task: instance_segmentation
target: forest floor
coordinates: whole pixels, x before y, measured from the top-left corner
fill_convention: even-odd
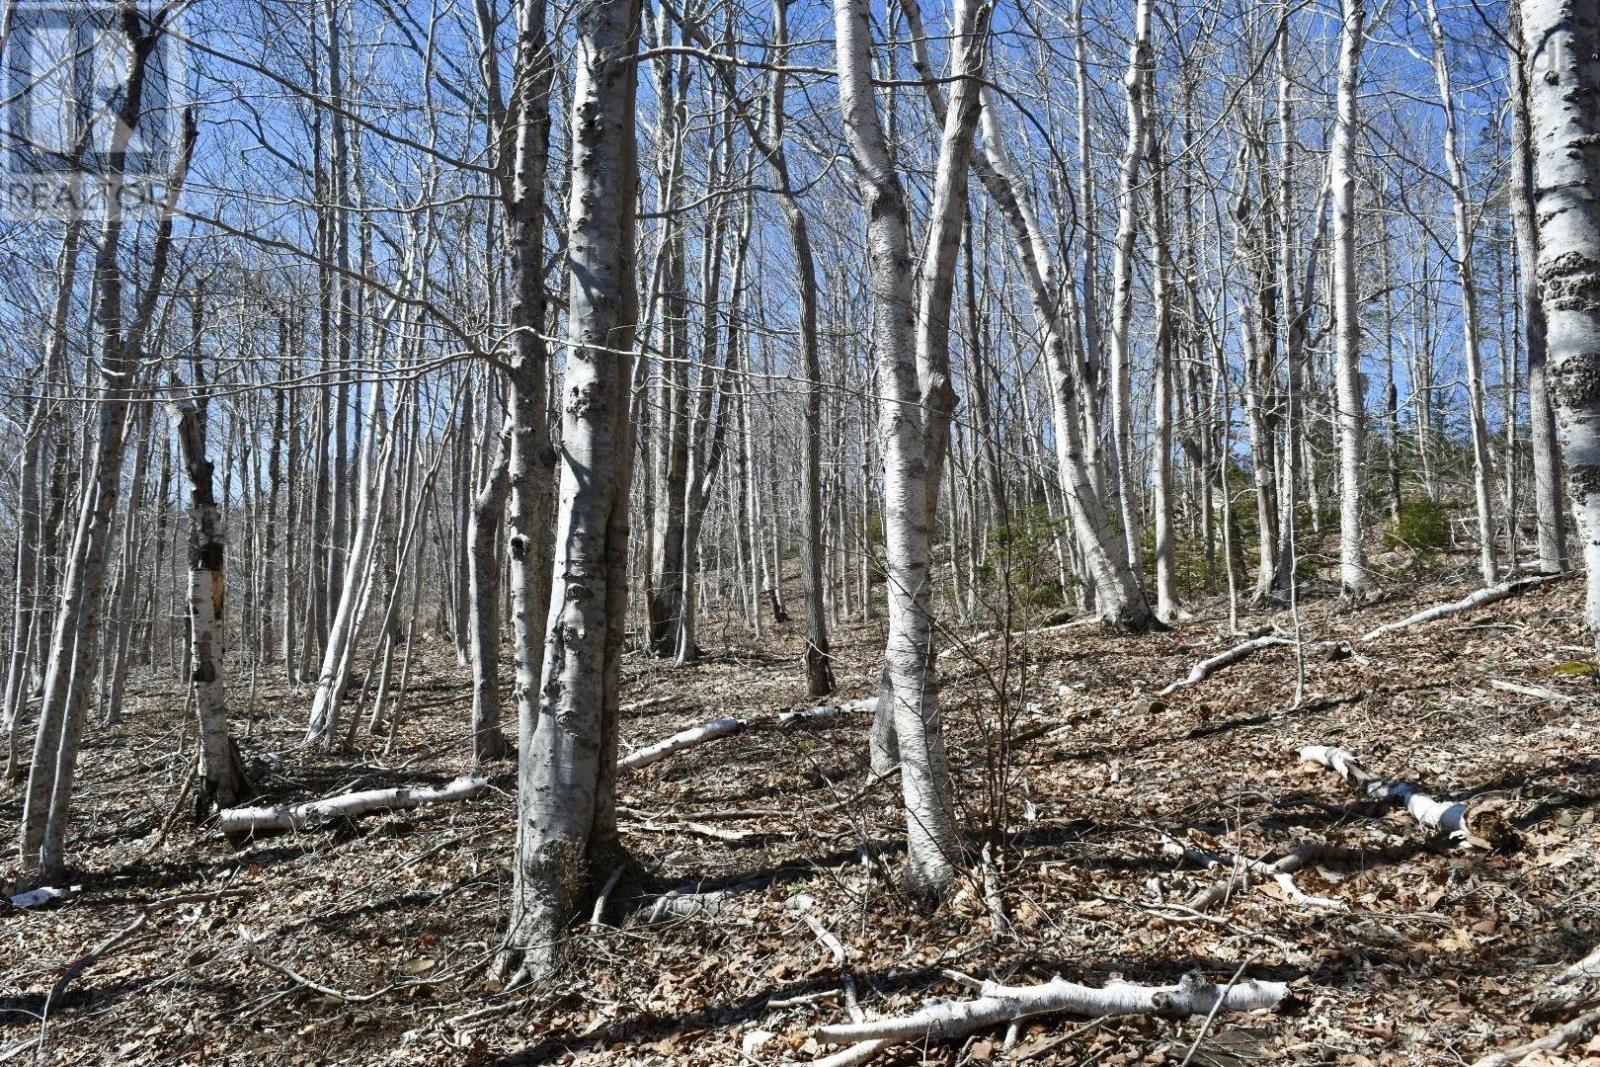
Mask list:
[[[626,893],[580,934],[566,971],[537,987],[501,991],[485,974],[506,916],[513,827],[514,764],[490,767],[495,790],[479,798],[234,844],[183,818],[155,845],[182,782],[183,697],[169,680],[142,679],[121,726],[85,737],[71,850],[83,892],[57,906],[0,912],[0,1063],[777,1064],[818,1059],[815,1026],[846,1020],[845,975],[870,1017],[966,994],[943,970],[1019,984],[1051,978],[1167,984],[1194,970],[1223,983],[1236,973],[1292,983],[1278,1011],[1202,1020],[1033,1018],[1006,1052],[1001,1029],[952,1045],[902,1046],[879,1063],[1180,1064],[1208,1064],[1458,1064],[1549,1031],[1593,1005],[1551,984],[1600,940],[1600,754],[1594,745],[1600,681],[1582,672],[1581,582],[1566,581],[1463,615],[1355,645],[1358,657],[1309,652],[1298,706],[1294,649],[1272,648],[1162,702],[1149,695],[1238,640],[1216,600],[1174,633],[1133,638],[1082,626],[1012,640],[1003,676],[1000,640],[940,659],[952,763],[970,844],[992,851],[1016,937],[996,940],[979,891],[967,886],[934,914],[918,908],[859,858],[868,843],[893,866],[904,830],[895,782],[866,789],[865,714],[778,726],[775,713],[804,705],[799,631],[782,625],[757,642],[740,626],[705,626],[706,660],[681,670],[629,654],[625,683],[625,751],[720,714],[751,718],[750,728],[622,777],[622,839],[659,887],[752,885],[720,913],[650,925]],[[235,728],[265,801],[296,800],[385,785],[445,782],[467,769],[468,676],[445,641],[423,647],[395,752],[360,732],[351,751],[323,756],[299,747],[311,692],[265,683]],[[1401,810],[1357,798],[1335,774],[1298,764],[1305,744],[1342,744],[1376,772],[1417,782],[1446,798],[1498,796],[1521,841],[1494,852],[1433,839]],[[1345,907],[1311,908],[1271,882],[1249,886],[1203,916],[1181,904],[1219,878],[1164,854],[1163,834],[1202,849],[1275,859],[1308,842],[1348,846],[1354,858],[1300,872],[1297,888]],[[1434,579],[1352,613],[1330,599],[1309,599],[1300,612],[1306,637],[1355,639],[1374,626],[1473,589]],[[870,695],[883,624],[869,621],[836,635],[843,695]],[[147,913],[148,918],[79,972],[42,1018],[49,992],[69,967]],[[15,788],[0,797],[0,841],[15,841],[21,803]],[[1600,1042],[1570,1050],[1523,1063],[1600,1062]],[[1560,701],[1496,690],[1491,679],[1542,687],[1571,697]],[[1010,783],[1003,816],[991,785],[1006,758]],[[1008,757],[996,737],[1001,717],[1016,719]],[[806,916],[841,943],[842,966]]]

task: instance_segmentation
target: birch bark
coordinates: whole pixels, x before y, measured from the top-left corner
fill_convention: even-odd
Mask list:
[[[1547,327],[1548,353],[1547,376],[1567,478],[1567,489],[1575,510],[1588,573],[1586,614],[1600,652],[1600,9],[1586,0],[1522,0],[1523,38],[1536,173],[1533,199],[1539,229],[1538,286]]]

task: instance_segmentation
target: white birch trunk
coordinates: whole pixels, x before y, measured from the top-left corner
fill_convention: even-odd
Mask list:
[[[592,871],[612,871],[618,863],[613,787],[621,658],[627,611],[627,548],[632,455],[630,392],[638,302],[635,287],[635,209],[638,175],[635,141],[635,99],[640,16],[638,0],[598,0],[577,11],[571,122],[571,178],[568,211],[568,357],[562,395],[563,423],[553,589],[548,618],[541,699],[534,722],[524,722],[519,763],[517,837],[509,930],[498,969],[513,978],[546,973],[557,959],[561,932],[589,890]]]
[[[937,490],[926,433],[932,413],[923,413],[924,392],[918,376],[918,329],[907,212],[903,190],[879,119],[871,77],[870,9],[866,0],[834,0],[841,110],[868,222],[868,251],[874,305],[873,347],[880,388],[879,433],[884,453],[884,511],[889,629],[885,666],[900,760],[908,828],[907,887],[913,891],[941,895],[954,883],[959,849],[948,766],[944,754],[933,643],[931,541]],[[939,171],[948,195],[952,126],[963,121],[956,108],[949,109]],[[945,290],[945,311],[948,316],[949,290]]]
[[[1134,32],[1125,79],[1127,102],[1127,140],[1121,163],[1119,186],[1119,220],[1114,242],[1110,383],[1112,432],[1110,461],[1117,492],[1127,557],[1136,574],[1139,570],[1140,549],[1139,526],[1134,484],[1131,394],[1132,390],[1131,343],[1134,256],[1138,188],[1141,168],[1150,149],[1147,125],[1147,97],[1151,84],[1151,21],[1153,0],[1136,0]],[[1095,206],[1086,204],[1080,210],[1093,211]]]
[[[188,476],[191,497],[190,518],[188,601],[191,630],[190,653],[190,684],[199,727],[199,775],[197,811],[231,807],[242,798],[248,787],[229,728],[227,696],[223,658],[224,566],[225,554],[222,519],[214,491],[213,465],[207,457],[207,412],[204,399],[189,394],[175,403],[181,454]],[[195,359],[197,392],[201,386],[198,352]]]
[[[1340,574],[1342,596],[1359,603],[1375,599],[1379,588],[1369,571],[1363,538],[1366,531],[1363,485],[1364,437],[1364,401],[1360,369],[1361,348],[1359,273],[1357,242],[1356,147],[1359,131],[1358,94],[1361,56],[1365,33],[1365,0],[1343,0],[1343,26],[1339,60],[1337,112],[1329,165],[1333,212],[1333,264],[1332,277],[1336,352],[1335,363],[1341,499]]]
[[[1446,54],[1444,32],[1435,0],[1426,0],[1426,15],[1432,47],[1432,64],[1444,117],[1443,150],[1453,203],[1453,219],[1458,276],[1460,284],[1464,355],[1466,360],[1470,437],[1472,450],[1480,571],[1485,586],[1493,585],[1499,580],[1494,541],[1495,534],[1490,483],[1492,474],[1484,406],[1484,381],[1478,329],[1476,273],[1473,265],[1474,242],[1468,215],[1466,178],[1458,147],[1456,107]]]
[[[1538,286],[1547,329],[1548,353],[1547,376],[1567,478],[1567,489],[1575,510],[1587,568],[1586,616],[1600,652],[1600,9],[1586,0],[1522,0],[1523,35],[1537,176],[1533,196],[1539,231]]]

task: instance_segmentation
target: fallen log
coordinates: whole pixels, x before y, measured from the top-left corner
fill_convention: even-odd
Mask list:
[[[1467,802],[1450,802],[1438,800],[1411,782],[1384,779],[1360,764],[1348,749],[1317,745],[1300,748],[1299,757],[1303,763],[1319,765],[1335,772],[1358,794],[1375,799],[1397,801],[1424,828],[1480,847],[1493,848],[1504,847],[1516,838],[1515,831],[1498,810],[1486,807],[1479,811],[1470,811]]]
[[[877,697],[871,697],[840,703],[793,710],[780,713],[778,719],[779,725],[787,725],[806,720],[832,718],[850,714],[875,712],[877,704]]]
[[[1196,664],[1188,676],[1165,687],[1157,695],[1165,697],[1205,681],[1223,669],[1234,665],[1264,649],[1279,646],[1295,647],[1297,642],[1294,638],[1274,634],[1257,636]],[[1332,652],[1335,658],[1352,658],[1361,663],[1369,662],[1366,658],[1355,653],[1346,642],[1338,640],[1302,640],[1298,644],[1304,652]]]
[[[1241,1012],[1277,1006],[1288,993],[1287,984],[1249,980],[1225,988],[1192,973],[1173,986],[1145,986],[1116,982],[1099,989],[1058,979],[1035,986],[1010,986],[989,982],[981,983],[981,995],[973,1000],[932,1003],[912,1015],[820,1027],[815,1034],[820,1041],[835,1044],[881,1041],[896,1043],[954,1039],[985,1028],[1041,1014],[1066,1013],[1096,1017],[1142,1014],[1179,1018],[1213,1012]]]
[[[715,917],[727,910],[740,895],[763,888],[770,882],[770,878],[758,878],[722,889],[703,891],[691,889],[674,889],[657,898],[642,920],[647,925],[670,920],[700,917]]]
[[[1348,749],[1317,745],[1304,747],[1299,750],[1300,761],[1318,765],[1337,773],[1357,794],[1376,799],[1391,799],[1402,803],[1410,815],[1424,828],[1456,837],[1465,836],[1466,803],[1450,803],[1437,800],[1412,783],[1383,779],[1360,764]]]
[[[1570,577],[1569,573],[1552,575],[1538,575],[1514,580],[1478,590],[1458,601],[1434,606],[1399,620],[1381,625],[1364,635],[1361,640],[1371,640],[1383,635],[1400,631],[1507,599],[1548,583]]]
[[[25,909],[37,907],[54,901],[66,899],[80,891],[82,886],[76,885],[65,888],[51,887],[42,887],[8,897],[10,906],[17,909]]]
[[[741,731],[746,725],[745,720],[732,717],[722,717],[675,734],[656,744],[637,750],[617,762],[618,772],[636,770],[663,760],[669,756],[712,740],[722,738]]]
[[[270,831],[296,831],[311,828],[342,817],[351,817],[375,811],[410,809],[442,802],[470,799],[488,790],[489,782],[481,776],[469,774],[439,787],[402,787],[361,791],[293,805],[246,807],[226,809],[217,812],[218,826],[225,835]]]

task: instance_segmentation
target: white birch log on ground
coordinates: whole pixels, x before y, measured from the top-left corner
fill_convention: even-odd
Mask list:
[[[1554,984],[1564,984],[1588,980],[1593,978],[1600,977],[1600,947],[1597,947],[1581,960],[1567,968],[1553,979]]]
[[[1361,641],[1372,640],[1386,634],[1397,632],[1504,600],[1552,581],[1557,581],[1571,575],[1541,575],[1523,578],[1480,589],[1458,601],[1437,605],[1396,621],[1384,624],[1363,635]]]
[[[301,830],[314,827],[340,817],[351,817],[375,811],[411,809],[436,803],[468,799],[489,790],[489,782],[481,776],[463,776],[441,787],[403,787],[362,791],[294,805],[230,808],[218,812],[218,825],[224,834],[271,831]]]
[[[878,701],[877,697],[871,697],[846,702],[781,712],[778,717],[779,725],[787,725],[810,719],[832,718],[850,714],[875,712]]]
[[[699,917],[716,917],[723,913],[740,894],[764,887],[766,880],[756,880],[719,890],[695,891],[677,889],[670,891],[657,899],[643,919],[644,924],[649,925],[669,920]]]
[[[741,731],[746,725],[745,720],[734,717],[721,717],[677,733],[655,744],[635,751],[617,762],[618,772],[632,771],[651,765],[679,752]]]
[[[1176,985],[1155,987],[1116,982],[1099,989],[1057,979],[1036,986],[1008,986],[997,983],[983,983],[981,996],[972,1000],[934,1003],[911,1015],[821,1027],[815,1034],[820,1041],[836,1044],[875,1041],[905,1042],[954,1039],[980,1029],[1041,1014],[1066,1013],[1095,1017],[1146,1014],[1178,1018],[1220,1012],[1240,1012],[1276,1007],[1288,992],[1287,984],[1252,980],[1240,982],[1227,989],[1195,975],[1187,975]]]
[[[34,908],[58,900],[66,899],[80,891],[83,886],[77,885],[65,889],[56,887],[42,887],[9,897],[10,906],[19,909]]]
[[[1578,698],[1543,687],[1521,684],[1499,679],[1492,679],[1488,682],[1491,688],[1499,691],[1532,697],[1543,701],[1562,702],[1573,702]]]
[[[1404,805],[1408,813],[1424,828],[1485,847],[1500,847],[1515,839],[1515,831],[1500,815],[1486,809],[1484,814],[1475,819],[1469,812],[1467,803],[1441,801],[1426,793],[1413,783],[1382,778],[1360,764],[1348,749],[1316,745],[1299,749],[1299,758],[1304,763],[1319,765],[1335,772],[1359,794],[1376,799],[1394,800]]]

